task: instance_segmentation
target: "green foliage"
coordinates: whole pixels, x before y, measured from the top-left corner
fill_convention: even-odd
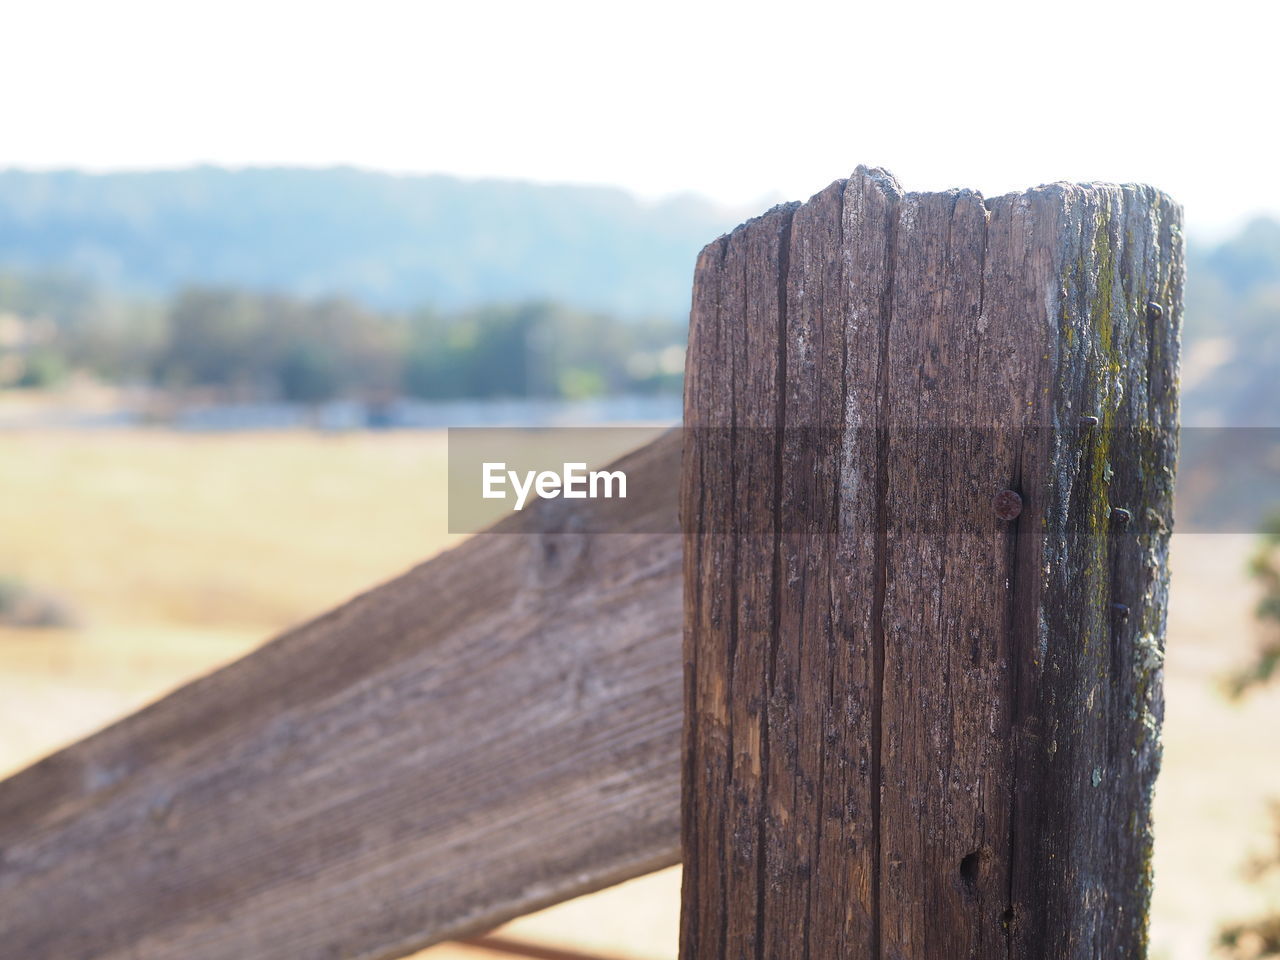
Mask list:
[[[511,308],[481,308],[450,317],[431,312],[419,314],[411,320],[404,385],[408,394],[425,399],[448,399],[464,397],[534,397],[547,395],[539,374],[543,366],[545,343],[544,309],[534,306]]]
[[[195,289],[182,293],[169,310],[166,340],[157,359],[156,368],[161,382],[174,386],[245,386],[264,382],[270,374],[270,359],[266,351],[268,334],[267,303],[262,299],[237,291]]]
[[[330,400],[337,396],[342,384],[342,376],[339,360],[333,350],[315,342],[299,342],[288,347],[279,361],[278,372],[282,395],[287,400],[309,404],[315,404]]]
[[[116,295],[108,295],[80,277],[56,271],[34,272],[0,268],[0,360],[15,353],[19,363],[3,365],[23,371],[8,386],[45,387],[54,385],[70,370],[85,370],[111,381],[138,381],[146,378],[165,334],[166,319],[162,304]]]
[[[1227,678],[1227,690],[1233,697],[1238,698],[1276,678],[1280,657],[1280,513],[1270,518],[1261,534],[1258,546],[1249,563],[1248,571],[1264,592],[1254,612],[1262,629],[1262,637],[1254,660]],[[1223,926],[1219,932],[1219,951],[1233,960],[1263,960],[1280,957],[1280,914],[1272,914]],[[1248,867],[1255,880],[1280,869],[1280,804],[1272,804],[1274,850],[1269,854],[1255,859]]]
[[[681,371],[637,364],[637,359],[672,351],[680,357],[684,332],[675,322],[623,322],[607,315],[581,312],[553,303],[544,302],[512,306],[486,307],[449,316],[427,311],[416,315],[410,321],[404,383],[407,394],[428,400],[464,397],[518,397],[583,399],[595,396],[623,393],[678,392]]]

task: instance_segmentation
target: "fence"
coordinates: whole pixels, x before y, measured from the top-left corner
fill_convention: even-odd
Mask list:
[[[1176,429],[1176,362],[1183,268],[1178,208],[1151,188],[1056,185],[986,201],[974,193],[904,194],[885,172],[862,169],[803,204],[776,208],[705,248],[695,276],[684,429],[624,458],[630,499],[581,503],[615,533],[588,536],[542,503],[503,523],[506,536],[480,536],[0,783],[0,958],[388,958],[486,930],[511,917],[684,859],[683,958],[1117,958],[1143,955],[1150,870],[1150,791],[1159,761],[1160,681]]]

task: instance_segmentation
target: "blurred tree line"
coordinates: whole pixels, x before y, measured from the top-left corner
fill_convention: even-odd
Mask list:
[[[29,273],[0,270],[0,387],[50,387],[73,372],[83,372],[110,383],[147,384],[176,392],[195,391],[235,400],[280,400],[312,404],[345,397],[375,402],[401,396],[438,400],[469,398],[584,398],[609,394],[673,392],[680,390],[685,324],[669,319],[628,320],[546,301],[487,306],[448,312],[426,309],[405,313],[379,312],[341,297],[316,300],[214,287],[190,287],[165,300],[131,299],[106,293],[84,280],[56,273]]]
[[[130,297],[69,272],[0,268],[0,386],[39,386],[53,383],[75,371],[86,371],[106,381],[223,392],[228,395],[318,402],[335,397],[401,395],[435,399],[505,397],[569,397],[678,390],[685,326],[683,314],[636,320],[546,300],[416,311],[372,308],[364,300],[303,298],[214,285],[189,286],[169,295]],[[1280,426],[1280,222],[1262,217],[1221,243],[1190,245],[1182,360],[1184,425]]]

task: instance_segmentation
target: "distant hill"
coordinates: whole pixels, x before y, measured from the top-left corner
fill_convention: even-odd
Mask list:
[[[77,172],[0,172],[0,265],[74,272],[114,289],[162,295],[188,284],[218,285],[304,296],[347,295],[375,307],[396,309],[431,304],[445,309],[545,298],[624,315],[686,316],[694,259],[700,248],[742,219],[741,214],[689,196],[648,204],[618,189],[489,180],[469,181],[447,176],[398,176],[346,168],[320,169],[267,168],[239,170],[204,167],[184,170],[96,175]]]

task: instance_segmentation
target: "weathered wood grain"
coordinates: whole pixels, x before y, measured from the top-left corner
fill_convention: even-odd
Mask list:
[[[970,191],[906,195],[884,171],[862,169],[803,204],[777,208],[708,246],[697,263],[688,364],[684,476],[686,723],[682,957],[775,960],[1140,957],[1145,950],[1151,794],[1159,753],[1160,681],[1176,424],[1176,367],[1183,267],[1179,209],[1150,187],[1058,184],[987,201]],[[992,501],[1004,489],[1021,494],[1022,514],[1002,519]]]
[[[613,511],[616,533],[586,536],[557,530],[544,503],[506,529],[553,531],[479,536],[0,784],[0,956],[6,960],[162,958],[378,958],[398,956],[437,941],[482,931],[514,916],[678,861],[680,685],[680,538],[676,532],[674,481],[679,469],[679,438],[672,433],[623,461],[631,479],[628,501],[586,501],[583,510]]]

